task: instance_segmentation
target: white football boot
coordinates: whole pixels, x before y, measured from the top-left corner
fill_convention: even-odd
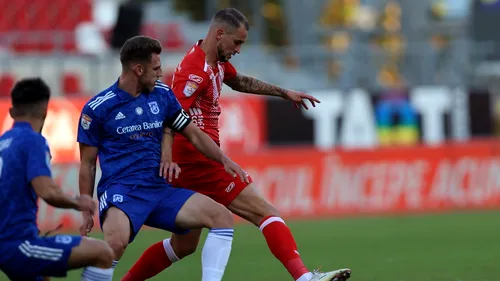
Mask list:
[[[313,277],[309,280],[312,281],[345,281],[350,278],[351,273],[351,269],[345,268],[347,269],[341,269],[329,272],[321,272],[317,270],[312,271]]]

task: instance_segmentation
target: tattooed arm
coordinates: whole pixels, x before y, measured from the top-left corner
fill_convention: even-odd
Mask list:
[[[287,90],[274,85],[270,84],[249,76],[242,75],[238,73],[233,79],[228,80],[224,81],[226,85],[228,85],[232,90],[248,93],[262,95],[275,96],[285,98],[287,94]]]
[[[242,75],[238,73],[234,78],[230,79],[224,81],[224,83],[234,90],[246,93],[280,97],[292,101],[297,108],[302,107],[309,109],[305,102],[307,99],[315,108],[315,103],[320,103],[320,101],[314,97],[310,95],[303,93],[285,89],[262,81],[252,77]]]

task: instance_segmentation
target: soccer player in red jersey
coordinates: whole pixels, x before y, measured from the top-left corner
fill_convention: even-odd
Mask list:
[[[219,11],[212,20],[207,36],[190,49],[176,69],[173,80],[173,91],[184,109],[191,115],[192,120],[220,146],[218,121],[221,111],[219,100],[223,83],[234,90],[247,93],[280,97],[292,101],[296,107],[302,106],[307,109],[306,99],[314,106],[320,101],[307,94],[281,88],[238,73],[229,60],[233,56],[240,53],[241,48],[247,39],[249,27],[246,17],[236,9],[230,8]],[[188,140],[180,135],[171,136],[167,134],[164,138],[162,156],[163,167],[161,172],[166,179],[173,162],[177,163],[182,171],[178,179],[174,179],[174,185],[184,187],[206,195],[225,206],[235,214],[249,221],[260,228],[272,253],[284,266],[296,281],[343,281],[349,278],[351,273],[350,269],[341,269],[324,273],[308,270],[300,257],[297,246],[291,231],[280,216],[278,210],[269,203],[256,192],[254,185],[237,180],[226,172],[223,165],[208,159],[196,150]],[[157,274],[175,262],[195,251],[199,242],[201,230],[196,229],[185,235],[173,234],[171,238],[161,241],[147,249],[121,281],[130,281],[145,280]],[[173,149],[169,149],[173,142]]]

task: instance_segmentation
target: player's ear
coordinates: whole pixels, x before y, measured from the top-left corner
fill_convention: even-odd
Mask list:
[[[144,72],[144,68],[142,64],[136,64],[134,65],[133,65],[132,69],[137,76],[142,76],[142,75]]]
[[[218,41],[222,39],[222,37],[224,34],[224,30],[220,28],[221,29],[217,29],[216,38]]]

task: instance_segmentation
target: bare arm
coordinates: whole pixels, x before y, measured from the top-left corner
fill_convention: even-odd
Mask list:
[[[33,179],[31,183],[34,189],[38,196],[42,198],[48,204],[57,208],[71,209],[75,209],[79,210],[80,205],[77,199],[64,194],[60,188],[60,187],[55,184],[51,177],[45,176],[40,176]]]
[[[282,88],[262,81],[255,78],[243,75],[238,73],[235,78],[225,81],[225,83],[232,89],[236,91],[261,95],[276,96],[286,98],[287,90]]]
[[[98,152],[98,148],[84,144],[80,143],[80,157],[81,163],[79,173],[79,188],[80,194],[89,196],[93,197],[95,181],[96,171],[96,165]]]
[[[233,79],[226,80],[225,83],[234,90],[246,93],[280,97],[292,101],[297,108],[302,107],[306,109],[309,109],[304,100],[308,100],[314,108],[316,104],[321,102],[318,99],[312,96],[305,93],[289,90],[264,82],[252,77],[242,75],[238,73]]]
[[[172,156],[172,149],[174,137],[174,133],[172,129],[171,129],[167,127],[165,129],[164,127],[164,132],[161,145],[161,162],[172,162],[173,157]]]

